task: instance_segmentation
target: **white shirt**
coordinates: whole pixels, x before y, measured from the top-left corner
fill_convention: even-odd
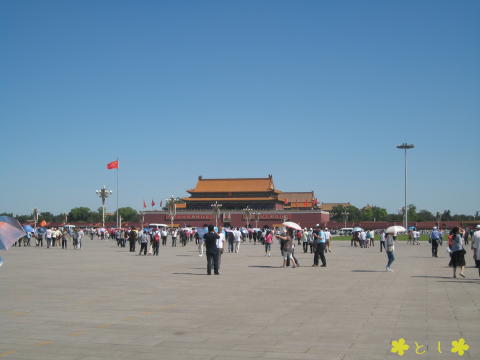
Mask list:
[[[161,236],[163,237],[167,237],[168,234],[166,230],[161,230]]]
[[[217,248],[222,249],[223,247],[223,245],[225,241],[225,235],[222,231],[219,235],[219,239],[217,239],[216,244]]]
[[[326,241],[329,241],[331,237],[331,233],[327,230],[325,232],[324,230]]]
[[[234,230],[233,232],[235,240],[234,238],[235,243],[236,242],[240,242],[241,240],[241,232],[238,230]]]
[[[47,229],[46,233],[46,237],[49,238],[53,237],[52,236],[52,231],[51,229]]]

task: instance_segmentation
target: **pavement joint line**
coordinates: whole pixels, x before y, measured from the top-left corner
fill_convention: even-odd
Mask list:
[[[0,352],[0,357],[2,357],[6,356],[11,355],[17,352],[16,350],[12,350],[10,351],[5,352],[1,353]]]
[[[83,333],[85,333],[85,331],[76,331],[69,333],[68,336],[78,336],[82,334]]]
[[[34,345],[39,346],[44,346],[52,343],[54,341],[44,341],[42,342],[37,343]]]

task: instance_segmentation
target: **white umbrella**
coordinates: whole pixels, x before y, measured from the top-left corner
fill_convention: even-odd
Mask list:
[[[295,230],[302,230],[302,228],[297,223],[291,222],[284,222],[282,225],[286,227],[291,228]]]
[[[398,233],[406,232],[406,230],[405,228],[401,226],[395,225],[396,226],[391,226],[386,229],[385,231],[387,234],[391,234],[396,235]]]

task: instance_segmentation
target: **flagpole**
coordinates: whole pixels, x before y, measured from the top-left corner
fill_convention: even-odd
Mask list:
[[[117,204],[116,219],[117,228],[119,228],[119,207],[118,203],[119,197],[119,187],[118,182],[119,176],[118,171],[119,173],[119,162],[118,164],[119,159],[117,157],[117,163],[118,165],[116,171],[117,169],[117,180],[116,178],[117,185],[116,200]]]

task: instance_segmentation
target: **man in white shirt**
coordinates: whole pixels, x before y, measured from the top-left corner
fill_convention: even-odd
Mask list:
[[[46,236],[47,248],[49,248],[51,244],[52,240],[52,233],[53,233],[51,228],[48,228],[46,231]]]
[[[224,245],[226,241],[226,235],[225,231],[222,231],[218,233],[219,237],[216,241],[216,243],[218,251],[218,268],[220,268],[221,262],[221,257],[223,253]]]
[[[234,238],[234,251],[235,253],[239,253],[240,244],[242,239],[242,235],[241,231],[237,228],[233,230]]]
[[[326,244],[326,248],[328,252],[331,252],[330,245],[331,247],[331,234],[327,227],[326,229],[325,227],[324,235],[325,233]]]
[[[476,225],[476,230],[473,234],[472,239],[472,243],[471,247],[474,253],[475,262],[477,267],[479,271],[479,277],[480,275],[480,225]]]
[[[166,246],[167,242],[167,239],[168,233],[166,229],[167,228],[162,228],[161,230],[162,246]]]

